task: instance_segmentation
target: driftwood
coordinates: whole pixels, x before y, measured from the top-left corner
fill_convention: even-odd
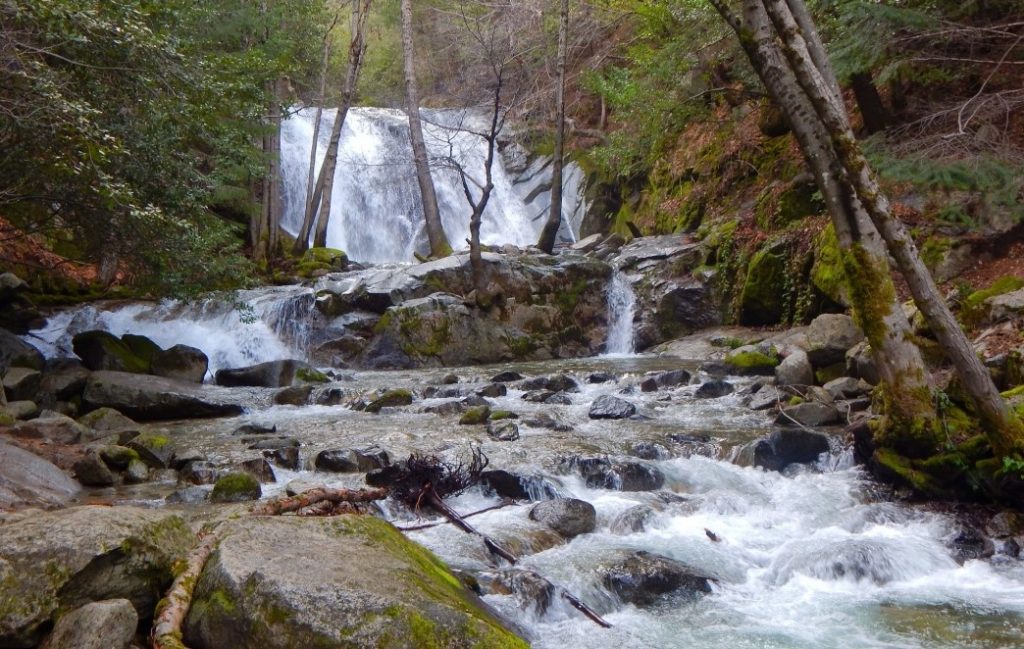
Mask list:
[[[331,489],[323,487],[306,491],[293,497],[286,497],[273,499],[255,507],[250,512],[255,515],[276,515],[289,512],[297,512],[318,503],[328,502],[336,506],[341,503],[365,503],[388,498],[389,492],[385,489],[361,489],[357,490],[345,489]]]
[[[462,519],[473,517],[485,513],[518,504],[513,500],[505,498],[499,504],[484,508],[464,515],[460,515]],[[420,531],[452,522],[449,520],[423,524],[414,526],[397,527],[398,530],[403,532]]]
[[[165,598],[158,604],[150,638],[152,649],[187,649],[182,641],[182,625],[191,603],[194,589],[199,576],[209,557],[219,540],[215,530],[200,534],[200,542],[191,551],[187,557],[185,570],[176,577]]]

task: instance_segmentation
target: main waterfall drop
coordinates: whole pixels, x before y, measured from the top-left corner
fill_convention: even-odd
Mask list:
[[[371,263],[413,262],[415,253],[428,251],[420,198],[412,161],[407,117],[400,109],[356,108],[349,111],[342,131],[326,245],[344,250],[354,260]],[[487,129],[476,116],[460,111],[423,111],[427,144],[433,164],[432,171],[444,228],[453,248],[462,248],[469,236],[469,218],[472,211],[464,193],[459,167],[466,172],[474,197],[480,194],[475,182],[482,183],[487,143],[478,133]],[[494,188],[482,221],[481,239],[484,244],[534,245],[550,206],[550,168],[541,159],[527,165],[525,156],[506,152],[496,157],[492,170]],[[282,226],[294,236],[303,220],[315,109],[301,109],[282,124],[281,156],[283,208]],[[574,242],[584,211],[582,172],[576,165],[566,165],[561,239]],[[324,110],[317,149],[316,174],[322,165],[336,110]]]
[[[612,355],[633,354],[635,350],[634,333],[635,304],[636,299],[630,280],[622,270],[615,268],[607,290],[608,318],[608,330],[605,354]]]

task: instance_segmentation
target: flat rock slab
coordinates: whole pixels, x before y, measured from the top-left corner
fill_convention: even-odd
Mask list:
[[[527,644],[506,629],[431,553],[403,537],[391,524],[371,516],[347,515],[328,518],[271,517],[242,520],[226,524],[219,547],[199,578],[185,626],[184,644],[194,649],[289,649],[294,647],[392,649],[419,647],[526,649]]]
[[[243,413],[243,406],[253,402],[259,393],[254,389],[231,389],[207,386],[160,377],[110,371],[94,372],[87,382],[84,394],[84,401],[89,408],[109,407],[137,420],[153,420],[213,417],[237,415]]]
[[[82,486],[57,466],[42,458],[0,439],[0,510],[28,507],[41,507],[48,508],[64,506],[80,491]]]
[[[53,631],[39,649],[122,649],[128,645],[134,636],[138,622],[138,616],[130,601],[123,599],[115,599],[89,603],[60,617]]]

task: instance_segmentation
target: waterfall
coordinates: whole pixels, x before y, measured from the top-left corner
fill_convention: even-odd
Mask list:
[[[411,158],[407,117],[403,111],[377,108],[354,108],[348,113],[342,131],[326,245],[344,250],[354,260],[371,263],[412,262],[415,253],[428,251],[420,199]],[[487,142],[474,132],[486,131],[486,125],[478,124],[481,118],[461,111],[423,111],[426,141],[433,164],[432,173],[444,227],[452,246],[458,250],[469,236],[468,222],[471,210],[464,193],[458,166],[470,177],[469,187],[476,197],[480,194],[475,182],[482,182]],[[483,218],[480,237],[484,244],[526,246],[535,243],[544,222],[550,191],[543,190],[545,173],[532,173],[527,184],[508,169],[502,156],[497,156],[492,169],[494,188]],[[282,226],[294,235],[302,224],[315,109],[300,109],[282,124],[281,162],[283,207]],[[567,165],[563,221],[570,226],[562,230],[563,239],[574,240],[582,215],[582,172],[574,165]],[[321,165],[337,110],[324,110],[317,150],[317,174]],[[545,172],[550,185],[550,168]]]
[[[635,295],[630,281],[624,272],[616,268],[613,273],[612,278],[607,289],[608,317],[608,333],[605,354],[634,354],[634,331],[633,327],[635,310]]]

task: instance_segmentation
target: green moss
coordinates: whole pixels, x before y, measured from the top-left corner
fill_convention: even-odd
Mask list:
[[[847,280],[855,320],[864,332],[870,344],[876,349],[884,348],[885,337],[889,333],[884,321],[895,302],[895,291],[887,263],[876,258],[859,244],[855,244],[848,250],[841,252],[843,271]]]
[[[810,282],[819,292],[837,304],[845,303],[844,295],[846,290],[842,256],[833,225],[829,224],[815,240],[815,258],[810,275]]]
[[[413,402],[413,394],[407,389],[393,389],[386,392],[372,401],[366,406],[365,410],[370,412],[377,413],[384,407],[397,407],[409,405]]]
[[[329,378],[323,373],[313,368],[305,367],[301,367],[296,370],[296,376],[299,380],[310,383],[324,383],[329,381]]]
[[[329,248],[314,248],[307,249],[295,267],[299,275],[305,277],[311,277],[316,271],[333,272],[343,271],[348,265],[348,259],[346,253],[340,250]]]
[[[876,450],[872,457],[872,461],[880,478],[912,489],[916,492],[926,497],[945,498],[951,497],[955,493],[934,479],[928,472],[915,467],[911,460],[902,456],[890,449],[881,448]]]
[[[775,191],[774,187],[770,185],[763,190],[757,200],[755,207],[755,215],[758,226],[765,230],[782,227],[806,217],[821,213],[824,209],[824,205],[814,185],[805,183],[799,183],[787,187],[781,191]]]
[[[770,374],[781,361],[781,360],[773,348],[771,355],[755,351],[734,352],[726,356],[725,363],[731,366],[736,373],[744,375],[757,374]]]
[[[219,503],[238,502],[260,499],[262,492],[259,483],[254,477],[247,473],[241,472],[234,472],[221,477],[216,482],[210,496],[210,501]]]
[[[746,278],[740,294],[740,323],[746,325],[767,325],[779,323],[783,319],[787,268],[786,259],[776,246],[769,245],[755,254],[747,267]]]
[[[967,296],[964,303],[967,308],[973,308],[978,307],[984,303],[984,301],[990,298],[1017,290],[1024,287],[1024,278],[1013,276],[1005,276],[998,279],[987,288],[974,292]]]
[[[230,593],[223,589],[216,589],[210,593],[208,599],[209,605],[217,607],[222,611],[229,614],[233,613],[236,609],[236,605]]]
[[[846,375],[846,367],[845,363],[841,362],[815,370],[815,379],[818,385],[823,385],[828,382]]]
[[[509,352],[515,359],[519,360],[527,358],[537,350],[539,346],[535,339],[530,336],[517,336],[508,334],[501,337]]]
[[[1001,394],[1004,398],[1011,399],[1020,396],[1024,396],[1024,385],[1019,385],[1011,389],[1003,392]]]
[[[505,410],[496,410],[491,412],[488,418],[491,421],[496,421],[510,419],[515,419],[519,418],[519,415],[511,411]]]
[[[459,421],[459,424],[466,425],[477,425],[486,423],[490,414],[490,409],[488,405],[470,407],[462,416]]]

